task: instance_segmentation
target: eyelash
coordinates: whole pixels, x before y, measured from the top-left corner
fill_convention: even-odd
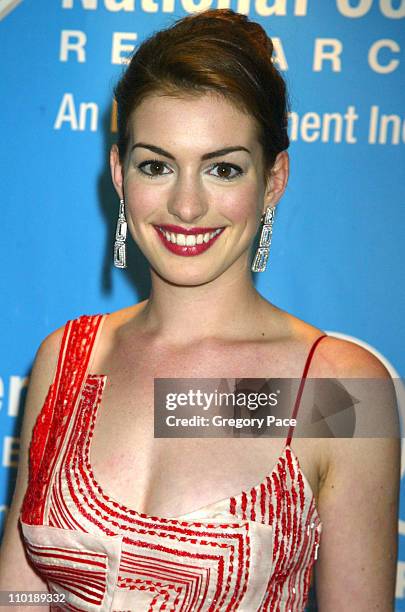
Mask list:
[[[230,168],[237,171],[237,174],[229,178],[217,176],[219,178],[225,181],[231,181],[238,177],[243,175],[245,173],[240,166],[226,162],[216,162],[210,166],[210,170],[218,166]],[[152,180],[161,176],[166,176],[163,174],[151,175],[141,169],[150,164],[155,163],[165,165],[165,163],[158,159],[151,159],[143,162],[136,166],[137,171],[148,178]]]

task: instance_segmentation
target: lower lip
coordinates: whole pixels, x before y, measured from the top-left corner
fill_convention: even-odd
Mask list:
[[[206,243],[207,242],[203,242],[194,246],[180,245],[171,242],[167,240],[165,235],[163,234],[161,230],[154,226],[160,239],[166,248],[173,253],[183,256],[193,256],[198,255],[209,249],[221,235],[223,231],[223,229]]]

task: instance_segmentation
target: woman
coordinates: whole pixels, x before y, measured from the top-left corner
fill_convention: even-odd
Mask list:
[[[290,415],[297,416],[306,378],[390,378],[386,369],[371,353],[352,343],[334,338],[263,299],[252,283],[250,251],[259,227],[263,243],[252,266],[257,271],[265,268],[274,211],[286,188],[289,172],[286,87],[272,60],[272,43],[260,26],[229,10],[211,10],[182,19],[144,42],[134,55],[115,92],[118,106],[119,140],[111,149],[111,175],[120,203],[115,249],[115,265],[125,267],[126,227],[150,263],[152,288],[149,300],[107,315],[82,316],[45,338],[37,354],[31,378],[21,438],[21,458],[17,483],[3,542],[1,589],[49,590],[56,595],[52,605],[66,610],[304,610],[315,560],[318,607],[323,611],[391,610],[394,596],[399,446],[398,439],[361,440],[293,438],[293,423],[286,438],[217,438],[154,438],[154,378],[297,378],[302,382]],[[28,446],[32,438],[28,482]],[[386,406],[390,419],[395,408]]]

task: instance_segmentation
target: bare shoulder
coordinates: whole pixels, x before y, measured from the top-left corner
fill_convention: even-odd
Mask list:
[[[328,438],[320,440],[322,455],[323,475],[337,470],[346,471],[348,477],[354,465],[361,461],[364,469],[367,461],[371,461],[370,470],[374,461],[384,461],[389,456],[398,452],[399,440],[399,419],[396,393],[394,384],[389,371],[379,358],[369,350],[351,341],[327,335],[318,345],[311,375],[315,378],[326,378],[338,381],[340,386],[355,399],[355,407],[356,429],[354,438]]]
[[[45,337],[40,344],[36,352],[31,372],[29,378],[29,384],[25,403],[23,424],[22,422],[20,449],[20,459],[24,462],[23,470],[27,467],[26,460],[26,456],[34,424],[40,412],[45,400],[56,371],[59,353],[66,327],[66,324],[54,330]]]
[[[282,318],[284,328],[288,330],[288,335],[297,340],[304,350],[311,346],[319,337],[325,335],[316,348],[316,354],[311,363],[311,377],[334,377],[349,378],[353,377],[390,378],[388,370],[377,356],[367,349],[352,341],[329,335],[321,329],[285,311],[277,309]]]
[[[56,368],[59,351],[67,324],[65,324],[51,332],[42,340],[37,350],[31,374],[30,380],[35,379],[39,381],[43,379],[49,380]]]
[[[390,373],[382,362],[377,356],[367,349],[354,342],[348,340],[335,337],[331,335],[327,335],[327,337],[322,339],[317,349],[317,362],[313,374],[313,376],[351,378],[351,377],[374,378],[391,378]]]
[[[336,437],[317,438],[311,446],[316,447],[316,459],[320,481],[320,487],[333,488],[334,477],[339,473],[341,478],[350,481],[355,470],[361,465],[363,469],[375,470],[375,465],[385,461],[392,465],[397,461],[399,450],[399,419],[395,387],[388,369],[374,353],[353,341],[336,337],[291,315],[287,315],[289,324],[299,342],[307,353],[310,346],[322,335],[326,335],[317,345],[313,355],[308,376],[315,379],[330,379],[339,382],[339,388],[343,387],[352,397],[356,398],[355,411],[358,426],[354,438]],[[368,435],[360,438],[359,431],[375,432],[375,436]],[[329,405],[325,407],[327,414],[330,409]]]
[[[37,349],[29,379],[29,383],[25,405],[24,417],[21,434],[21,446],[26,448],[29,441],[34,423],[42,407],[49,388],[53,380],[56,371],[59,353],[66,327],[66,324],[56,329],[47,335],[42,341]]]

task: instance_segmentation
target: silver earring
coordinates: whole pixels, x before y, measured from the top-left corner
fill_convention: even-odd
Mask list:
[[[126,268],[126,244],[127,226],[127,222],[125,216],[125,204],[123,199],[120,200],[119,214],[116,229],[114,248],[114,265],[118,268]]]
[[[262,218],[264,217],[264,222],[261,233],[259,245],[254,258],[251,268],[252,272],[261,272],[265,271],[270,249],[272,234],[272,229],[275,212],[275,207],[271,207],[269,206]]]

